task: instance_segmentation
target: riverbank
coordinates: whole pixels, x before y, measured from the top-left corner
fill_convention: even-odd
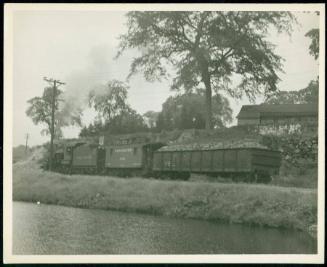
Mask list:
[[[257,184],[242,184],[199,182],[167,181],[138,178],[131,178],[127,179],[121,178],[97,176],[76,175],[72,176],[47,172],[39,169],[37,165],[30,162],[13,164],[13,200],[17,201],[38,202],[49,204],[86,208],[106,209],[139,212],[168,216],[212,220],[220,220],[232,222],[275,227],[298,229],[308,232],[310,227],[317,224],[317,191],[313,189],[291,188]]]

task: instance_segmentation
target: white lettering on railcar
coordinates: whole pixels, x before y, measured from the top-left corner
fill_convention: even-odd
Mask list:
[[[132,148],[118,148],[120,149],[115,149],[114,152],[119,152],[117,153],[122,152],[132,152],[133,151]]]

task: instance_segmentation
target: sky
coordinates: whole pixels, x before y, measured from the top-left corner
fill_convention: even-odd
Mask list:
[[[130,63],[135,55],[135,51],[128,51],[121,57],[116,60],[114,58],[119,43],[118,36],[126,32],[126,21],[125,12],[117,11],[14,11],[13,22],[13,147],[25,143],[25,135],[29,133],[29,145],[32,146],[41,144],[49,140],[48,136],[41,136],[42,125],[35,125],[25,112],[28,107],[27,101],[36,96],[41,96],[47,84],[42,77],[54,78],[66,83],[60,88],[68,99],[74,99],[78,103],[85,103],[88,91],[96,86],[113,79],[124,81],[128,75]],[[271,32],[269,40],[276,45],[276,53],[284,58],[284,74],[280,74],[281,81],[278,85],[279,90],[298,90],[306,87],[310,81],[318,77],[318,63],[309,53],[310,39],[304,36],[311,28],[318,28],[319,23],[318,16],[312,13],[294,12],[300,25],[295,26],[291,36]],[[152,83],[147,82],[140,73],[129,80],[128,103],[138,112],[142,114],[149,110],[160,111],[164,102],[168,96],[176,94],[170,91],[170,80]],[[243,104],[249,104],[247,98],[237,101],[230,99],[234,118]],[[77,137],[80,129],[76,127],[68,127],[63,130],[65,138]],[[94,112],[86,108],[83,117],[83,125],[87,125],[94,119]],[[259,103],[263,100],[259,98],[255,103]]]

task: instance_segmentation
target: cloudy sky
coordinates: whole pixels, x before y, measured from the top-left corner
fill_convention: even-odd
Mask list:
[[[34,125],[30,118],[26,116],[25,112],[28,106],[27,100],[36,96],[40,96],[47,83],[43,80],[43,76],[59,79],[67,84],[60,88],[70,97],[81,103],[84,103],[88,90],[111,79],[125,80],[128,73],[131,60],[135,55],[130,51],[117,60],[112,59],[117,53],[118,36],[126,31],[125,13],[118,11],[15,11],[13,17],[13,61],[13,146],[24,144],[26,132],[30,134],[29,145],[41,144],[50,138],[40,134],[43,127]],[[270,39],[276,46],[276,53],[285,58],[284,67],[285,74],[280,74],[281,81],[278,86],[282,90],[298,90],[306,87],[308,83],[318,75],[318,64],[307,51],[311,40],[304,36],[306,32],[313,28],[318,28],[318,16],[312,13],[295,13],[300,24],[295,27],[291,37],[287,35],[278,35],[272,32]],[[160,111],[162,104],[168,96],[175,93],[169,91],[169,81],[152,83],[146,82],[141,75],[131,78],[128,101],[132,107],[142,114],[149,110]],[[249,103],[246,98],[240,101],[230,101],[235,117],[239,111],[242,105]],[[78,137],[79,128],[69,127],[64,130],[65,137]],[[83,119],[84,124],[88,124],[93,118],[93,113],[86,109]]]

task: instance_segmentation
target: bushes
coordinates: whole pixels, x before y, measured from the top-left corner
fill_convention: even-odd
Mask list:
[[[282,164],[280,170],[279,176],[274,177],[273,184],[284,186],[289,186],[313,188],[317,188],[317,181],[318,177],[317,173],[318,163],[317,159],[318,155],[318,135],[313,135],[289,134],[290,135],[276,136],[271,135],[263,136],[262,143],[268,147],[274,149],[279,149],[282,153]]]

